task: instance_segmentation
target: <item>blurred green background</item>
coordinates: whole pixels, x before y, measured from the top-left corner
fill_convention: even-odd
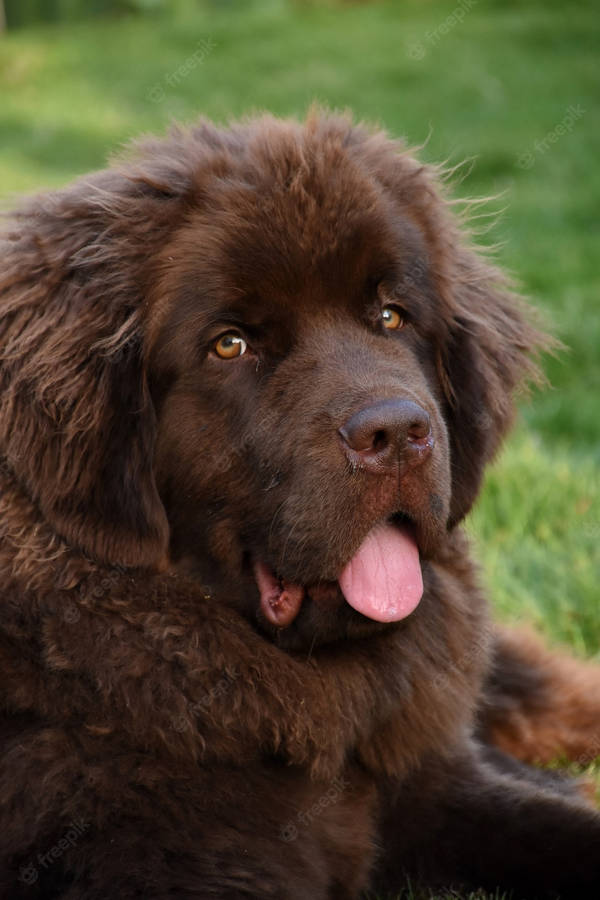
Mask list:
[[[595,2],[552,0],[421,0],[357,2],[265,0],[3,0],[7,29],[0,36],[0,196],[9,205],[18,193],[62,184],[78,174],[101,166],[123,141],[146,130],[163,131],[173,119],[191,120],[200,113],[220,121],[256,110],[298,115],[315,99],[379,123],[413,145],[428,142],[421,155],[429,161],[469,162],[455,188],[460,196],[497,195],[488,208],[504,214],[480,240],[499,244],[498,257],[549,316],[567,349],[544,364],[553,388],[535,394],[503,456],[489,476],[484,497],[470,523],[499,615],[512,620],[530,621],[582,653],[598,654],[600,643],[600,280],[598,263],[600,228],[599,14]]]

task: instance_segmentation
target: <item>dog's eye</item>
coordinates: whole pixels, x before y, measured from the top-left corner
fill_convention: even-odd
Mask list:
[[[396,308],[392,306],[385,306],[382,311],[382,318],[384,327],[389,330],[398,330],[403,328],[406,323],[405,319],[401,312]]]
[[[223,335],[217,340],[214,346],[214,351],[220,358],[229,360],[237,358],[243,355],[247,350],[247,344],[245,340],[236,333],[231,332]]]

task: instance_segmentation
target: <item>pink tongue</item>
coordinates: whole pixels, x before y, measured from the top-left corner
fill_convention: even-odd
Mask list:
[[[345,567],[339,579],[340,587],[349,605],[368,618],[382,622],[398,621],[410,614],[417,607],[423,592],[422,576],[417,547],[409,529],[385,524],[376,528],[369,534],[355,555]]]

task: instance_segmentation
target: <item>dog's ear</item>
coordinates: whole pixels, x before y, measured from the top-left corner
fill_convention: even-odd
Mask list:
[[[0,241],[0,453],[9,469],[57,533],[98,560],[129,566],[154,566],[166,552],[169,525],[152,476],[155,420],[144,368],[144,304],[153,262],[180,215],[179,207],[185,188],[182,160],[170,163],[162,150],[155,163],[102,172],[53,194],[35,198],[10,216]]]
[[[472,250],[461,247],[457,239],[448,264],[449,271],[441,289],[447,313],[446,333],[439,346],[438,369],[446,400],[446,414],[451,448],[452,494],[449,525],[453,526],[467,514],[479,491],[485,466],[493,457],[513,421],[515,410],[515,394],[527,381],[540,379],[536,358],[540,350],[551,345],[552,341],[532,324],[531,313],[520,298],[513,293],[504,276]]]

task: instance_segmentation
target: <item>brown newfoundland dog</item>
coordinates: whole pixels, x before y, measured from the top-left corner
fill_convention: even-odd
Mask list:
[[[1,897],[82,900],[145,898],[354,898],[367,889],[391,898],[409,882],[424,888],[498,886],[520,897],[594,897],[600,890],[600,819],[573,782],[524,763],[563,754],[587,760],[599,750],[600,679],[594,669],[548,653],[535,639],[494,632],[460,524],[479,491],[483,471],[512,420],[512,395],[542,340],[498,273],[466,244],[433,170],[416,162],[403,146],[340,117],[313,112],[304,125],[266,117],[222,130],[207,123],[139,144],[112,168],[26,203],[10,217],[2,238],[0,278],[1,613],[0,632],[2,711],[0,878]]]

